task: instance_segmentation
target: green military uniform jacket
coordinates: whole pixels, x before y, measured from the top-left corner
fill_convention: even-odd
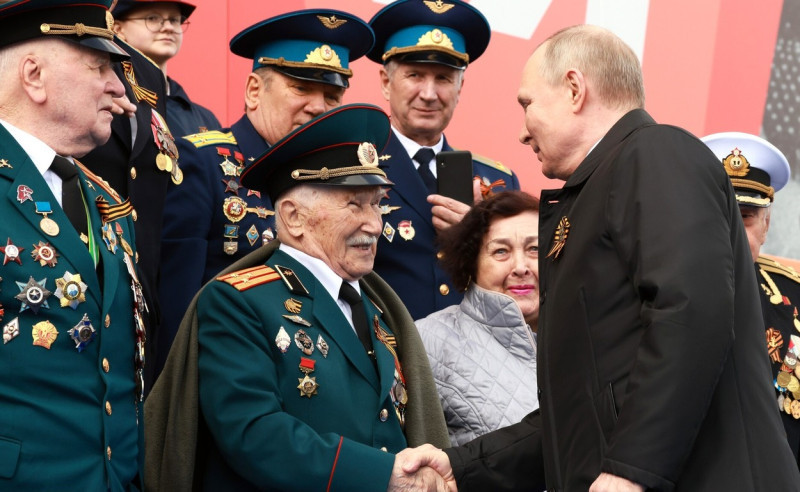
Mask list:
[[[404,440],[388,394],[394,371],[393,359],[382,343],[375,341],[379,377],[337,305],[303,266],[271,244],[236,263],[222,274],[256,266],[277,264],[293,270],[309,294],[293,293],[280,278],[241,291],[225,282],[214,280],[202,290],[186,314],[164,371],[147,402],[148,442],[146,486],[148,490],[186,490],[203,485],[313,490],[327,488],[345,490],[377,490],[386,487],[394,457],[379,450],[382,446],[391,452],[427,442],[442,447],[449,445],[446,429],[424,349],[409,314],[389,287],[374,273],[361,279],[362,294],[374,302],[365,304],[371,324],[377,314],[380,326],[395,335],[409,396]],[[312,376],[320,387],[311,397],[302,396],[298,386],[304,376],[299,367],[302,358],[316,360]],[[293,337],[302,328],[316,345],[320,334],[328,345],[327,358],[317,346],[310,355],[302,354]],[[283,316],[292,316],[283,303],[292,298],[302,306],[297,316],[312,324],[311,328]],[[281,325],[292,341],[283,354],[276,341]],[[381,419],[382,409],[389,410],[385,422]],[[202,407],[205,418],[195,419]],[[198,358],[200,381],[198,390]]]
[[[133,322],[134,302],[131,277],[124,261],[123,238],[133,246],[133,227],[128,206],[100,179],[79,166],[79,180],[90,218],[89,234],[98,245],[101,276],[97,275],[93,258],[57,202],[41,173],[4,127],[0,126],[0,260],[0,322],[4,335],[0,350],[0,463],[0,490],[129,490],[138,486],[144,454],[141,404],[137,394],[134,361],[137,341]],[[114,253],[106,247],[101,234],[102,220],[97,200],[107,203],[117,218],[107,216],[110,234],[118,243]],[[48,202],[54,211],[47,216],[59,226],[57,235],[46,234],[40,224],[44,216],[36,213],[36,202]],[[85,319],[95,331],[79,348],[69,331]]]

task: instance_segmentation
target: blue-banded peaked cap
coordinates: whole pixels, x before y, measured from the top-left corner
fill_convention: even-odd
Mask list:
[[[736,193],[737,202],[741,205],[760,207],[768,207],[774,198],[774,194],[785,186],[790,176],[790,166],[784,154],[771,143],[757,136],[740,132],[724,132],[709,135],[701,139],[711,150],[721,162],[730,178]]]
[[[309,184],[339,186],[389,186],[393,185],[379,167],[379,152],[385,147],[390,135],[390,124],[388,115],[379,107],[368,104],[348,104],[322,114],[291,132],[245,168],[241,176],[241,184],[247,188],[266,192],[274,202],[286,191],[300,184]]]
[[[491,30],[488,22],[481,12],[474,7],[460,0],[398,0],[391,3],[378,12],[370,21],[376,37],[375,47],[366,55],[373,61],[383,64],[393,58],[399,61],[437,63],[461,69],[477,59],[487,48],[491,35]]]
[[[129,54],[113,42],[112,20],[109,10],[112,0],[14,0],[0,4],[0,48],[16,43],[35,39],[56,38],[77,43],[90,48],[109,53],[114,60],[127,59]]]
[[[352,74],[348,64],[367,53],[373,47],[374,35],[368,24],[356,16],[340,11],[328,9],[311,9],[291,12],[264,20],[238,33],[230,42],[230,48],[233,53],[243,57],[253,59],[253,70],[267,66],[291,77],[334,85],[347,88]]]

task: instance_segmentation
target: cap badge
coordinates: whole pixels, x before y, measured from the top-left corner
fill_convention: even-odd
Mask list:
[[[378,167],[378,155],[376,150],[373,144],[369,142],[364,142],[359,145],[357,152],[359,161],[362,166],[374,167]]]
[[[341,26],[348,21],[345,19],[338,19],[334,14],[329,17],[318,15],[317,17],[326,28],[331,29],[335,29]]]
[[[750,165],[748,161],[738,148],[734,148],[728,156],[723,159],[723,164],[730,177],[741,177],[746,176],[749,172],[749,167]]]
[[[456,5],[452,4],[446,4],[441,0],[424,0],[424,4],[432,11],[437,14],[442,14],[448,11]]]
[[[440,46],[451,49],[454,49],[452,42],[448,36],[439,29],[434,29],[424,34],[418,39],[417,46]]]
[[[307,63],[330,66],[338,68],[342,68],[341,60],[335,51],[328,45],[322,45],[306,55],[304,62]]]

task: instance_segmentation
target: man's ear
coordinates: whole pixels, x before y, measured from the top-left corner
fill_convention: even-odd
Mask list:
[[[380,80],[381,82],[381,92],[385,100],[388,101],[390,100],[390,89],[389,91],[390,78],[384,66],[379,69]]]
[[[291,238],[297,240],[304,234],[303,206],[297,202],[293,197],[285,197],[278,202],[277,207],[278,216],[280,219],[280,224],[277,225],[278,230],[286,233]]]
[[[45,82],[46,74],[43,68],[43,61],[41,57],[34,54],[28,54],[21,58],[19,64],[20,79],[23,89],[31,100],[38,104],[43,104],[47,98],[45,87]]]
[[[265,83],[259,75],[255,73],[250,73],[246,81],[245,94],[245,108],[252,111],[257,110],[261,102],[260,95]]]
[[[567,88],[569,92],[570,101],[573,108],[573,112],[577,113],[581,110],[586,101],[586,95],[587,87],[585,77],[583,73],[576,69],[569,69],[566,74],[565,78]]]

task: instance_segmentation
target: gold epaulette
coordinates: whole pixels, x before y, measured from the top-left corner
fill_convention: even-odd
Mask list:
[[[211,145],[229,144],[236,145],[237,141],[231,132],[224,133],[218,130],[214,130],[185,136],[183,138],[191,142],[195,147],[200,148]]]
[[[256,286],[268,283],[280,279],[279,275],[275,270],[268,266],[262,265],[241,270],[217,277],[216,280],[226,282],[240,291],[244,291]]]
[[[757,263],[760,268],[768,272],[782,275],[796,282],[800,283],[800,275],[792,267],[784,265],[774,260],[774,259],[763,256],[758,256]]]
[[[76,159],[74,159],[76,163],[90,181],[96,184],[100,187],[107,193],[119,204],[123,202],[121,196],[112,188],[108,182],[104,180],[100,177],[96,175]]]
[[[476,161],[486,165],[504,173],[508,175],[512,175],[512,171],[501,163],[490,158],[473,153],[472,157],[474,161]]]

